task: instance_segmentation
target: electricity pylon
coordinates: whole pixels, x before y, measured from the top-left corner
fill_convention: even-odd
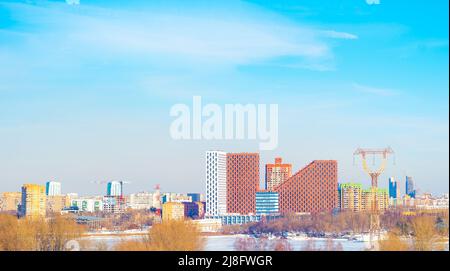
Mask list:
[[[361,156],[363,169],[371,178],[371,191],[370,196],[371,198],[370,203],[371,203],[370,210],[370,239],[369,243],[371,250],[375,249],[374,236],[380,237],[380,212],[378,202],[378,177],[384,172],[387,162],[388,155],[394,154],[394,151],[389,147],[382,149],[368,149],[358,148],[353,154],[354,157],[359,155]],[[382,156],[381,163],[378,169],[374,170],[369,168],[366,161],[367,155],[372,155],[374,160],[376,155]]]

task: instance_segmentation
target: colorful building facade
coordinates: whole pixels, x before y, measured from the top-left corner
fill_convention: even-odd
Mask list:
[[[41,185],[33,184],[24,184],[22,187],[22,197],[20,210],[19,215],[34,218],[41,217],[45,217],[46,213],[46,187]]]
[[[363,190],[362,195],[362,210],[366,212],[370,212],[374,208],[379,211],[382,212],[388,209],[389,207],[389,197],[388,190],[383,188],[371,188]]]
[[[363,191],[362,184],[358,183],[341,183],[343,184],[339,184],[339,206],[340,210],[345,211],[349,211],[358,212],[362,210],[362,193]]]
[[[184,209],[184,204],[179,202],[167,202],[162,205],[162,219],[164,223],[164,221],[175,220],[180,220],[184,219],[184,214],[185,216]]]

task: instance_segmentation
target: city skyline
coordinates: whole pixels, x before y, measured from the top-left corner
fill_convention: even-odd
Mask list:
[[[251,153],[247,152],[233,153],[221,151],[206,151],[205,163],[206,162],[204,186],[205,190],[198,191],[190,190],[163,190],[164,193],[180,193],[185,195],[200,193],[207,196],[208,186],[213,190],[217,189],[222,186],[222,193],[228,194],[230,189],[226,186],[230,184],[229,177],[237,183],[245,183],[249,175],[248,172],[242,171],[240,177],[233,175],[228,175],[227,171],[233,172],[226,168],[229,163],[227,160],[231,157],[238,157],[242,156],[247,157],[258,157],[252,164],[252,167],[258,167],[258,172],[261,165],[259,158],[259,153]],[[102,193],[78,193],[78,191],[62,191],[62,183],[54,180],[48,180],[44,182],[33,182],[37,185],[42,185],[45,189],[45,194],[50,196],[57,195],[63,195],[76,194],[79,196],[125,196],[140,193],[147,193],[151,191],[160,190],[161,183],[153,184],[153,188],[140,188],[130,191],[124,188],[124,183],[128,186],[130,182],[122,180],[97,181],[91,182],[90,188],[97,187],[93,184],[101,184]],[[405,196],[409,196],[414,198],[416,194],[428,194],[430,192],[420,187],[415,187],[413,183],[410,191],[408,192],[408,180],[411,182],[412,176],[405,176],[404,181],[398,180],[392,176],[388,176],[386,186],[382,177],[378,187],[383,190],[389,191],[389,197],[391,197],[391,180],[395,180],[395,187],[398,197]],[[254,191],[277,191],[276,190],[266,188],[267,177],[272,175],[271,171],[259,172],[265,176],[259,179]],[[294,175],[307,169],[314,163],[326,161],[331,161],[336,164],[336,172],[338,168],[338,164],[336,160],[313,160],[297,170]],[[337,182],[336,189],[339,190],[339,186],[343,184],[366,184],[360,181],[351,182],[347,180],[338,180],[336,177]],[[214,154],[222,154],[220,170],[218,170],[217,159],[217,155],[214,162]],[[279,163],[283,166],[293,166],[290,164],[281,164],[283,157],[275,157],[275,161]],[[434,193],[434,195],[441,195],[448,194],[447,190],[439,193]],[[289,178],[285,179],[280,183],[277,186],[291,179],[292,173]],[[223,195],[221,200],[224,201],[229,196]],[[268,162],[264,167],[271,166],[275,165]],[[218,186],[218,177],[219,175],[221,186]],[[0,193],[6,192],[8,193],[17,191],[0,191]],[[217,182],[217,184],[211,186],[211,182]],[[52,186],[58,186],[51,188],[52,193],[48,188]],[[217,199],[211,199],[212,202],[217,202]],[[20,184],[19,190],[24,185]],[[400,189],[403,185],[406,189]],[[224,209],[218,213],[225,212]],[[123,191],[127,190],[127,194]],[[413,197],[411,193],[415,193]]]
[[[49,180],[61,182],[63,193],[104,194],[104,187],[92,185],[92,181],[132,181],[125,188],[126,193],[150,190],[159,183],[164,191],[205,192],[204,152],[218,148],[228,152],[259,152],[261,168],[280,156],[296,172],[314,160],[338,160],[338,182],[360,182],[367,186],[371,181],[360,168],[352,163],[352,153],[358,147],[392,147],[396,152],[396,165],[390,166],[380,178],[380,187],[388,187],[388,178],[392,176],[399,181],[403,195],[405,176],[412,176],[415,188],[438,195],[449,192],[448,59],[448,1],[434,1],[425,5],[418,1],[381,1],[371,5],[364,0],[321,2],[313,1],[284,1],[283,5],[269,1],[229,1],[217,3],[173,1],[127,1],[120,3],[109,1],[7,1],[0,2],[0,175],[0,191],[19,191],[23,183],[44,183]],[[258,142],[249,140],[223,141],[176,141],[169,136],[170,108],[177,103],[190,104],[195,95],[200,95],[205,103],[279,104],[279,145],[274,151],[258,151]],[[260,170],[260,187],[264,179],[264,171]]]

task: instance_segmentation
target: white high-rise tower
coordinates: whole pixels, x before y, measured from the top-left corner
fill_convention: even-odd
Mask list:
[[[206,154],[206,216],[215,216],[220,215],[226,213],[226,202],[227,198],[226,175],[227,170],[226,165],[227,158],[225,152],[219,151],[207,151]]]
[[[61,183],[53,181],[50,181],[46,182],[46,195],[49,196],[56,196],[61,195]]]

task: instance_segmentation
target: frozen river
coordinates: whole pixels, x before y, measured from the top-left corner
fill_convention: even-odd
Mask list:
[[[115,236],[107,235],[109,236],[91,236],[80,239],[89,241],[88,250],[98,247],[102,247],[104,249],[112,250],[117,243],[123,240],[137,240],[143,237],[140,235]],[[205,251],[234,251],[234,244],[237,238],[245,236],[239,235],[221,235],[217,236],[206,236]],[[339,243],[345,251],[356,251],[365,250],[368,245],[368,242],[355,241],[351,241],[344,239],[333,239],[335,245]],[[307,244],[308,240],[303,238],[296,239],[288,239],[289,242],[294,250],[303,250]],[[311,239],[314,243],[316,248],[325,248],[327,240],[320,238]],[[273,240],[269,240],[271,243]]]

